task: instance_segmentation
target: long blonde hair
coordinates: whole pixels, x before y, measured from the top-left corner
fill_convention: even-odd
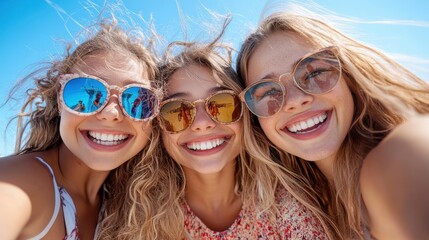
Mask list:
[[[34,79],[35,87],[27,90],[28,97],[25,102],[19,118],[29,118],[24,124],[19,124],[21,134],[18,139],[19,150],[16,154],[23,154],[38,151],[45,151],[59,146],[62,142],[59,132],[59,124],[61,120],[59,113],[58,96],[60,90],[59,77],[63,74],[67,74],[78,64],[83,64],[88,57],[95,56],[106,53],[120,55],[139,64],[143,70],[141,78],[155,80],[158,71],[156,54],[152,50],[152,38],[157,36],[145,37],[142,29],[135,27],[129,29],[119,26],[118,22],[113,15],[110,19],[99,19],[100,23],[92,27],[98,27],[98,31],[85,31],[90,34],[87,40],[80,44],[72,51],[72,46],[68,47],[65,56],[60,60],[50,63],[49,66],[34,72],[24,80]],[[162,168],[156,152],[159,141],[159,131],[153,131],[148,144],[135,156],[119,167],[111,171],[105,182],[104,188],[107,192],[105,202],[105,215],[100,227],[101,227],[100,239],[108,239],[112,236],[116,239],[112,234],[119,224],[128,224],[133,221],[140,223],[140,219],[131,219],[127,217],[128,211],[134,211],[134,196],[129,187],[137,178],[146,178],[141,183],[151,184],[156,187],[164,187],[157,182],[166,182],[159,179],[165,176],[161,174],[152,174]],[[151,195],[143,194],[141,202],[152,201]],[[156,81],[151,81],[152,87],[160,87]],[[117,64],[113,64],[116,71],[120,71]],[[106,58],[107,63],[114,60]],[[25,133],[29,135],[25,142]],[[163,192],[163,188],[158,191]],[[28,128],[26,133],[25,128]]]
[[[313,210],[329,227],[336,238],[364,238],[366,222],[359,185],[359,175],[362,162],[367,153],[373,148],[396,126],[414,114],[429,112],[429,84],[418,77],[382,53],[346,36],[328,24],[318,19],[304,15],[282,12],[277,12],[270,15],[260,23],[258,29],[247,37],[242,46],[238,56],[237,70],[244,84],[248,73],[247,64],[252,54],[261,42],[275,32],[283,31],[297,34],[317,47],[326,47],[334,45],[339,49],[338,56],[343,67],[343,73],[354,100],[355,107],[354,111],[353,122],[334,162],[334,186],[330,185],[328,181],[314,163],[306,161],[276,148],[273,144],[269,143],[272,153],[280,157],[286,169],[287,176],[285,180],[287,184],[293,186],[293,193],[304,204]],[[266,139],[261,128],[258,123],[254,130],[254,134],[262,139]],[[265,151],[268,146],[264,145]]]
[[[186,181],[183,169],[168,154],[160,143],[156,152],[158,163],[151,166],[147,165],[148,170],[144,177],[136,176],[137,172],[133,175],[129,191],[132,201],[128,207],[132,210],[128,216],[122,215],[129,220],[125,222],[118,219],[118,234],[112,235],[113,239],[182,239],[187,237],[184,227],[183,205],[184,201]],[[178,70],[192,64],[196,64],[211,69],[214,77],[220,85],[239,93],[243,87],[238,80],[236,73],[231,66],[232,58],[232,48],[219,42],[229,22],[227,18],[219,36],[209,43],[197,42],[174,42],[170,44],[161,63],[159,79],[166,84],[171,75]],[[277,165],[270,160],[268,164],[260,161],[247,153],[243,147],[237,159],[235,192],[248,204],[261,212],[268,211],[268,215],[274,218],[276,213],[275,198],[275,192],[277,185],[277,176],[271,165]],[[245,109],[243,118],[244,124],[250,125],[250,113]],[[150,174],[157,175],[157,181],[148,181]],[[155,126],[154,132],[162,131],[159,126]],[[182,49],[178,53],[173,51],[178,47]]]

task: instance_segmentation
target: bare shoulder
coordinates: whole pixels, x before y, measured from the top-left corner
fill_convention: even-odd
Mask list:
[[[47,168],[40,163],[35,157],[39,155],[43,157],[44,153],[29,154],[14,156],[10,156],[0,159],[0,216],[9,216],[6,218],[2,217],[0,221],[0,239],[12,239],[24,237],[26,229],[32,233],[31,226],[39,216],[37,211],[50,209],[49,203],[53,203],[52,176]],[[47,203],[44,207],[44,202]]]
[[[0,180],[5,181],[19,185],[27,185],[28,183],[37,182],[38,177],[45,175],[50,172],[45,171],[47,168],[40,163],[35,157],[39,157],[43,158],[46,154],[41,152],[42,153],[31,153],[27,154],[10,156],[2,158],[0,158]],[[30,180],[33,181],[26,182]]]
[[[364,160],[360,175],[360,183],[362,195],[365,204],[370,218],[372,233],[379,239],[387,239],[400,236],[405,239],[429,239],[429,230],[426,225],[429,218],[429,193],[427,185],[429,181],[429,116],[421,116],[409,120],[395,128],[377,147],[372,150]]]
[[[368,154],[363,163],[362,174],[369,173],[372,169],[377,170],[384,170],[378,173],[379,174],[387,173],[391,171],[401,170],[405,170],[409,168],[413,170],[424,166],[428,167],[429,155],[429,114],[411,119],[395,128],[383,141]]]

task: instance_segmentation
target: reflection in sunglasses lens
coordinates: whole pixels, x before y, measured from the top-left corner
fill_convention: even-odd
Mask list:
[[[164,129],[170,132],[179,132],[189,127],[192,123],[196,114],[196,110],[192,103],[182,100],[172,100],[174,101],[167,102],[161,107],[159,116]],[[215,121],[222,123],[229,123],[237,121],[241,116],[242,109],[240,100],[237,96],[230,93],[220,93],[209,98],[205,104],[205,109]]]
[[[315,94],[319,94],[324,93],[330,90],[335,86],[339,79],[340,75],[340,65],[338,60],[336,56],[330,51],[323,51],[308,57],[300,62],[296,69],[294,76],[297,84],[305,91],[309,93]]]
[[[97,80],[89,78],[80,77],[71,80],[64,86],[63,95],[63,99],[66,106],[72,110],[83,113],[91,113],[98,110],[99,108],[103,106],[107,95],[107,91],[105,87],[102,83]]]
[[[172,101],[164,104],[160,111],[159,115],[166,130],[172,132],[177,132],[188,128],[192,121],[194,116],[195,110],[191,104],[187,102],[177,100],[179,101]]]
[[[105,105],[106,99],[108,96],[108,92],[105,85],[97,79],[82,77],[78,77],[67,82],[63,90],[63,99],[66,106],[73,111],[85,114],[91,114],[97,111]],[[152,117],[158,104],[157,98],[153,92],[145,88],[137,87],[129,87],[122,93],[121,97],[122,107],[126,114],[133,118],[140,120]]]
[[[282,105],[283,99],[283,91],[279,82],[269,82],[263,82],[255,85],[251,88],[245,93],[245,100],[248,107],[250,111],[259,116],[269,116],[274,114],[279,110]]]
[[[336,55],[331,50],[325,50],[314,54],[301,60],[294,71],[294,79],[299,87],[305,92],[309,94],[318,94],[325,93],[333,89],[339,80],[341,72],[341,68],[340,63]],[[285,94],[279,82],[269,80],[265,82],[258,83],[254,85],[245,92],[244,96],[246,104],[251,112],[260,117],[267,117],[273,115],[279,111],[283,104]]]
[[[230,123],[238,120],[241,115],[241,103],[238,97],[229,93],[219,93],[210,98],[207,103],[207,111],[213,118],[222,123]]]
[[[154,110],[157,105],[157,100],[155,95],[149,90],[144,88],[136,87],[131,87],[127,89],[122,93],[122,101],[123,107],[128,115],[134,118],[139,119],[145,119],[150,117],[154,114]]]

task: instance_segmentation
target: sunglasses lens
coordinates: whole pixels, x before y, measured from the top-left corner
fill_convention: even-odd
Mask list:
[[[189,127],[195,115],[195,108],[189,103],[183,101],[174,101],[168,102],[161,107],[160,111],[159,116],[165,129],[170,132],[178,132],[183,130]]]
[[[294,77],[296,82],[302,89],[308,93],[315,94],[319,94],[324,93],[332,89],[337,83],[340,77],[341,70],[339,61],[335,54],[331,51],[325,51],[319,52],[304,59],[299,63],[295,71]]]
[[[146,88],[136,87],[128,87],[122,94],[122,98],[121,100],[124,108],[127,114],[133,118],[140,120],[148,119],[154,115],[156,108],[158,104],[158,100],[154,93]]]
[[[278,112],[281,107],[283,103],[283,91],[279,82],[261,82],[254,85],[245,92],[244,96],[246,104],[251,112],[258,116],[263,117],[267,117],[273,115]]]
[[[107,95],[107,91],[105,86],[99,81],[95,79],[82,77],[78,77],[71,80],[64,86],[63,95],[63,100],[66,106],[70,109],[76,112],[84,114],[90,114],[95,112],[103,106]]]
[[[237,96],[230,93],[219,93],[210,98],[207,103],[207,112],[216,120],[221,123],[231,123],[237,121],[241,117],[242,107],[240,100]]]

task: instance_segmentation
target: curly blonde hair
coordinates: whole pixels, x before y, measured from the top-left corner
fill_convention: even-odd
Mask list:
[[[272,143],[264,144],[267,139],[255,117],[254,133],[258,138],[252,142],[261,144],[266,152],[270,148],[272,154],[277,155],[285,165],[287,175],[284,180],[296,197],[322,220],[331,237],[335,239],[364,238],[367,224],[359,186],[359,175],[364,157],[396,126],[414,114],[429,113],[429,84],[418,77],[379,51],[350,38],[325,22],[309,16],[284,12],[276,12],[263,19],[256,31],[249,35],[244,42],[239,53],[237,63],[237,69],[243,84],[246,82],[248,70],[247,65],[252,54],[261,42],[272,34],[281,31],[297,34],[316,47],[337,46],[339,58],[343,68],[343,74],[354,99],[354,109],[353,122],[334,162],[334,185],[330,184],[326,178],[313,162],[306,161],[276,148]]]
[[[18,143],[20,147],[17,154],[23,154],[38,151],[48,150],[59,146],[62,142],[59,131],[60,120],[58,101],[60,89],[59,79],[61,75],[70,73],[71,69],[79,64],[83,64],[88,57],[108,53],[122,56],[126,59],[137,62],[142,67],[142,78],[149,78],[153,87],[161,86],[154,80],[158,74],[157,57],[153,47],[155,34],[147,39],[141,29],[134,27],[128,30],[120,26],[114,16],[110,19],[102,19],[98,25],[94,25],[99,31],[85,31],[91,34],[86,41],[80,44],[71,52],[72,46],[68,47],[65,56],[60,60],[50,63],[49,66],[34,72],[23,80],[34,78],[35,87],[27,91],[28,96],[22,108],[22,113],[18,116],[20,121],[18,125],[20,132]],[[140,211],[139,207],[147,202],[163,204],[162,200],[150,198],[152,195],[159,196],[164,193],[164,186],[160,183],[168,181],[160,180],[166,175],[153,173],[165,167],[157,152],[160,139],[159,131],[154,130],[151,135],[149,143],[136,156],[117,168],[111,171],[105,182],[104,187],[107,193],[105,197],[105,215],[100,227],[100,239],[121,239],[113,234],[120,225],[128,225],[137,222],[136,226],[144,230],[143,219],[134,219],[128,216],[128,212]],[[134,192],[130,186],[136,182],[143,185],[155,186],[149,190],[151,194],[142,193],[141,197],[137,200],[135,195],[142,192]],[[21,118],[28,118],[27,122],[21,124]],[[120,71],[117,64],[112,64],[116,71]],[[113,61],[106,57],[106,63]],[[27,140],[23,139],[25,134],[28,134]],[[46,69],[46,73],[40,74]],[[27,127],[28,132],[24,131]]]
[[[188,238],[184,226],[183,206],[185,194],[186,181],[184,173],[180,165],[175,162],[168,154],[161,143],[156,153],[159,163],[152,166],[147,166],[146,176],[133,176],[129,192],[132,200],[130,208],[132,210],[128,216],[123,215],[127,220],[126,225],[118,216],[117,233],[112,237],[107,239],[179,239]],[[219,42],[230,20],[226,19],[220,35],[210,43],[196,42],[172,42],[167,49],[161,65],[159,80],[167,84],[170,77],[178,70],[189,65],[196,64],[211,69],[214,77],[221,86],[239,93],[243,87],[239,81],[236,73],[231,66],[232,58],[232,48]],[[267,210],[269,215],[274,220],[276,214],[275,197],[275,191],[277,187],[278,175],[282,173],[278,164],[268,158],[268,162],[262,162],[247,153],[244,147],[238,156],[236,168],[236,175],[235,192],[240,195],[243,201],[262,212]],[[243,117],[243,121],[246,126],[250,126],[250,113],[245,109]],[[149,175],[156,175],[157,181],[148,181]],[[177,46],[182,48],[178,54],[172,54]],[[155,132],[161,131],[160,126],[155,126]]]

